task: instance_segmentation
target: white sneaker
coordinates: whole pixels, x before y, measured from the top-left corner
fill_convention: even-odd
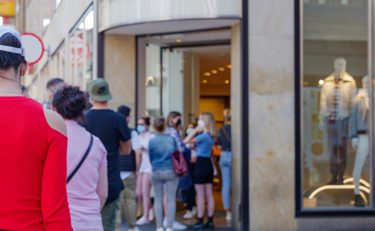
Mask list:
[[[193,209],[192,211],[188,210],[186,212],[183,216],[183,219],[191,219],[195,217],[196,213],[197,212]]]
[[[155,210],[151,209],[149,211],[149,221],[153,221],[154,219],[154,211]]]
[[[183,230],[187,229],[187,226],[177,221],[174,221],[173,225],[173,229],[176,230]]]
[[[228,211],[226,213],[226,219],[227,221],[231,221],[232,219],[232,213]]]
[[[187,229],[187,226],[180,223],[181,222],[175,221],[174,222],[172,226],[174,231],[175,230],[183,230]],[[163,222],[163,225],[166,229],[167,227],[167,219],[165,218]]]
[[[143,216],[141,218],[137,220],[136,225],[143,225],[151,223],[150,222],[148,219]]]
[[[155,230],[157,231],[164,231],[164,228],[162,227],[160,227]]]

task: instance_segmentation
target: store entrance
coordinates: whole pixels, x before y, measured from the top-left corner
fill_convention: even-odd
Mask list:
[[[231,33],[230,29],[195,33],[165,35],[161,36],[146,36],[138,39],[138,48],[145,57],[144,70],[139,69],[138,98],[138,116],[145,115],[151,117],[160,116],[167,117],[169,112],[177,111],[184,115],[180,134],[185,137],[188,126],[196,126],[199,115],[205,111],[214,114],[217,131],[224,126],[224,110],[231,108],[231,48],[230,39]],[[216,145],[212,153],[215,169],[214,186],[215,208],[215,226],[221,228],[231,227],[231,220],[226,219],[226,212],[224,208],[221,192],[222,186],[222,176],[219,164],[221,152]],[[185,204],[180,200],[178,204],[177,220],[187,225],[192,225],[197,221],[193,218],[188,220],[183,218],[186,212]]]

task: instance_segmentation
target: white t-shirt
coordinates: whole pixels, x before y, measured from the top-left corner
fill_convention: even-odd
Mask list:
[[[150,173],[152,172],[152,168],[151,163],[149,158],[149,154],[148,150],[149,142],[154,136],[151,132],[147,132],[138,136],[139,140],[138,138],[140,144],[142,148],[142,159],[140,168],[140,172],[146,172]]]

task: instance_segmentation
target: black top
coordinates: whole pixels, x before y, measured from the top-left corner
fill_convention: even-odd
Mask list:
[[[218,136],[218,143],[222,148],[223,151],[230,151],[232,150],[231,141],[231,125],[226,125],[220,129]]]
[[[127,141],[131,138],[129,129],[123,117],[117,113],[109,109],[99,110],[93,109],[86,112],[86,127],[89,132],[96,136],[101,140],[105,147],[108,153],[107,157],[108,167],[108,184],[109,188],[108,193],[107,204],[117,199],[120,193],[124,188],[120,176],[119,159],[119,155],[120,141]]]
[[[130,155],[124,155],[120,156],[120,171],[129,172],[135,172],[136,170],[136,165],[135,152],[132,148]],[[136,132],[134,129],[130,129],[131,131],[131,133]]]

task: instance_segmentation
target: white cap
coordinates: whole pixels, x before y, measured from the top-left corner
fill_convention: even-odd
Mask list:
[[[7,27],[0,27],[0,39],[4,34],[9,33],[13,35],[18,39],[21,44],[21,48],[19,48],[11,46],[4,45],[0,45],[0,51],[3,51],[11,53],[19,54],[25,57],[24,48],[22,44],[22,42],[20,34],[15,30],[11,28]]]

